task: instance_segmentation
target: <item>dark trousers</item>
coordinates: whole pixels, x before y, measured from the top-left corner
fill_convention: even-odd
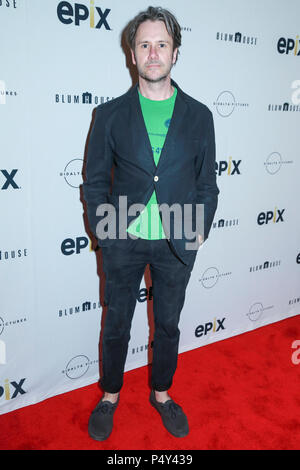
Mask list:
[[[103,260],[103,269],[106,277],[105,286],[105,302],[107,306],[102,342],[102,361],[103,371],[100,383],[105,392],[116,393],[122,389],[124,370],[130,336],[131,325],[141,281],[146,267],[149,263],[152,281],[154,328],[153,354],[151,383],[153,390],[162,391],[170,389],[177,365],[178,349],[180,332],[178,325],[182,308],[184,304],[186,288],[192,271],[197,252],[191,257],[191,261],[187,266],[172,252],[169,243],[166,239],[157,240],[129,239],[118,239],[110,246],[102,248]]]

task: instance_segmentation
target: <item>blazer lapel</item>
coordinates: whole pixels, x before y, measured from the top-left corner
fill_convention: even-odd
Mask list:
[[[136,85],[130,92],[131,121],[130,125],[131,129],[132,142],[133,146],[133,151],[139,155],[139,159],[141,159],[143,164],[144,169],[149,171],[152,175],[156,168],[153,153],[143,116],[140,104],[138,93],[138,85]]]
[[[157,166],[157,170],[162,164],[167,157],[169,151],[173,151],[173,149],[175,142],[176,136],[181,125],[184,121],[185,114],[187,109],[187,106],[183,97],[183,93],[176,83],[171,79],[171,84],[177,88],[177,94],[176,98],[173,112],[170,124],[161,153],[159,161]]]

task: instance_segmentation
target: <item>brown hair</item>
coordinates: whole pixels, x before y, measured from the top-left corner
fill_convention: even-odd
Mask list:
[[[163,21],[169,34],[173,39],[173,50],[180,47],[181,43],[181,28],[176,19],[174,15],[169,11],[160,7],[155,7],[149,6],[147,10],[141,12],[137,15],[131,20],[126,28],[125,33],[126,40],[130,48],[134,51],[135,45],[135,39],[138,27],[140,26],[140,24],[148,20],[153,21]]]

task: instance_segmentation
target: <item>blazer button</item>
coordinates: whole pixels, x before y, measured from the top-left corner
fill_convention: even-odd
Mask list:
[[[158,176],[154,176],[154,180],[156,183],[159,179],[159,177]]]

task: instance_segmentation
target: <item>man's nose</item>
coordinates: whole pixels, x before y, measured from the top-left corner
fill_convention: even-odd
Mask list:
[[[158,52],[156,46],[150,45],[149,56],[151,59],[159,57],[158,56]]]

